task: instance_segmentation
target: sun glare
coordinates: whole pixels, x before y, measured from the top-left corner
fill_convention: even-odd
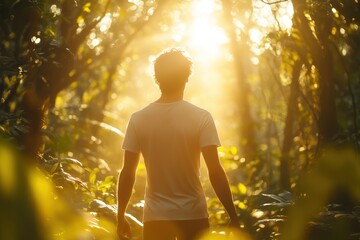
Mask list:
[[[106,32],[108,31],[110,27],[112,22],[111,15],[110,13],[107,13],[102,19],[99,24],[100,26],[100,28],[99,28],[101,32]]]
[[[218,25],[217,20],[214,16],[215,11],[219,10],[220,6],[216,2],[212,1],[204,0],[200,0],[192,2],[192,17],[193,19],[189,27],[187,39],[190,47],[196,49],[202,53],[204,58],[214,57],[218,56],[221,50],[220,46],[229,41],[223,29]]]
[[[173,36],[174,41],[178,42],[182,42],[190,48],[201,54],[199,57],[203,59],[213,59],[219,57],[225,45],[229,42],[226,32],[219,22],[219,17],[221,17],[222,7],[220,1],[210,0],[196,0],[191,2],[190,9],[190,17],[188,22],[179,23]],[[271,6],[260,1],[254,1],[254,10],[253,14],[248,16],[254,24],[251,29],[244,30],[244,24],[239,21],[236,17],[233,19],[235,25],[245,31],[249,34],[251,49],[255,55],[259,55],[264,51],[264,46],[261,46],[263,42],[263,38],[267,35],[268,31],[273,28],[280,28],[285,31],[290,31],[292,25],[293,7],[291,2],[283,2],[275,6],[276,10]]]

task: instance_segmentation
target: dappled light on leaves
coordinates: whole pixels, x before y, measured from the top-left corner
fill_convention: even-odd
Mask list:
[[[46,239],[66,239],[88,238],[95,235],[102,239],[114,239],[114,227],[112,223],[105,219],[97,219],[95,214],[78,211],[75,211],[68,206],[67,200],[60,197],[54,187],[41,172],[35,169],[29,173],[29,178],[32,189],[32,194],[35,200],[36,209],[41,220],[40,222],[44,228],[42,230],[46,235]]]

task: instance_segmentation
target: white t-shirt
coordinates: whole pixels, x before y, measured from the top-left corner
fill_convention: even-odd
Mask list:
[[[202,147],[212,145],[220,146],[218,135],[214,123],[213,119],[210,113],[185,101],[181,100],[176,102],[168,103],[152,103],[143,109],[133,114],[128,124],[122,148],[129,151],[143,154],[147,175],[147,181],[145,195],[144,217],[143,221],[168,220],[183,220],[204,218],[208,218],[206,199],[200,181],[200,156]]]

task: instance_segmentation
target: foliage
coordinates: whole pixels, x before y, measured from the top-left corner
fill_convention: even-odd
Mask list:
[[[42,217],[54,222],[54,227],[41,236],[47,238],[53,235],[61,239],[70,239],[79,234],[104,239],[109,238],[114,232],[114,215],[105,217],[105,224],[109,230],[105,230],[101,219],[91,215],[103,208],[92,205],[95,200],[102,200],[108,204],[116,204],[115,189],[118,165],[116,161],[121,156],[119,148],[122,134],[112,123],[119,120],[110,116],[104,109],[110,99],[112,84],[118,65],[123,59],[127,47],[153,14],[158,4],[150,1],[141,2],[83,1],[3,1],[0,5],[1,18],[0,31],[1,38],[0,55],[1,80],[0,91],[1,103],[0,108],[1,138],[17,146],[20,156],[17,160],[24,159],[24,166],[28,166],[27,161],[36,162],[36,168],[43,170],[42,174],[33,174],[29,164],[29,170],[13,172],[19,178],[28,178],[51,179],[54,186],[50,183],[24,185],[19,189],[34,187],[43,187],[52,196],[38,201],[42,214],[40,201],[49,201],[49,204],[68,209],[60,218],[70,218],[69,226],[79,221],[78,227],[66,227],[66,221],[58,220],[54,216],[60,212],[48,208],[49,214]],[[32,215],[26,215],[22,217],[35,224],[40,222]],[[35,230],[28,237],[40,238]],[[21,229],[21,223],[13,222],[13,227]],[[34,195],[38,195],[41,188],[35,190]],[[86,233],[87,226],[91,229],[90,233]],[[21,211],[13,214],[22,216]],[[68,101],[75,104],[69,107]],[[67,88],[66,94],[60,92]],[[24,201],[31,198],[30,193]],[[74,209],[77,214],[70,214]],[[115,153],[107,150],[114,149]]]
[[[360,166],[359,159],[359,152],[347,147],[339,147],[331,149],[321,149],[321,156],[311,172],[307,173],[298,183],[297,192],[282,191],[276,194],[265,192],[261,185],[251,184],[245,185],[241,183],[245,179],[241,177],[232,182],[232,190],[241,221],[241,227],[255,239],[337,239],[341,238],[350,239],[358,239],[359,235],[358,227],[360,222],[359,213],[360,194],[358,186]],[[244,162],[239,164],[239,159],[234,147],[222,150],[223,164],[232,180],[231,170],[237,165],[245,172],[251,172],[251,164]],[[209,210],[213,213],[209,218],[219,224],[226,224],[227,216],[216,200],[212,199],[209,203]]]
[[[12,141],[15,137],[20,135],[26,132],[27,130],[27,120],[22,116],[22,112],[18,111],[14,113],[4,112],[6,111],[0,111],[0,136],[6,140],[8,141]]]

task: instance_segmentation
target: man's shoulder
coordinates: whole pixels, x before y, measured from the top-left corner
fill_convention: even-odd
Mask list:
[[[184,100],[184,105],[186,105],[186,106],[189,110],[197,113],[201,115],[205,115],[210,114],[207,110],[199,106],[189,102],[185,101]]]
[[[142,108],[141,108],[138,110],[132,113],[132,118],[135,118],[140,117],[150,110],[151,112],[150,108],[151,104],[150,104],[146,106]]]
[[[193,115],[202,116],[210,115],[209,111],[201,107],[190,102],[184,100],[173,105],[176,107],[177,111],[181,112],[185,114]],[[150,103],[132,114],[132,118],[137,119],[139,119],[146,118],[155,114],[159,113],[159,111],[163,110],[167,111],[168,109],[167,107],[163,108],[153,103]]]

